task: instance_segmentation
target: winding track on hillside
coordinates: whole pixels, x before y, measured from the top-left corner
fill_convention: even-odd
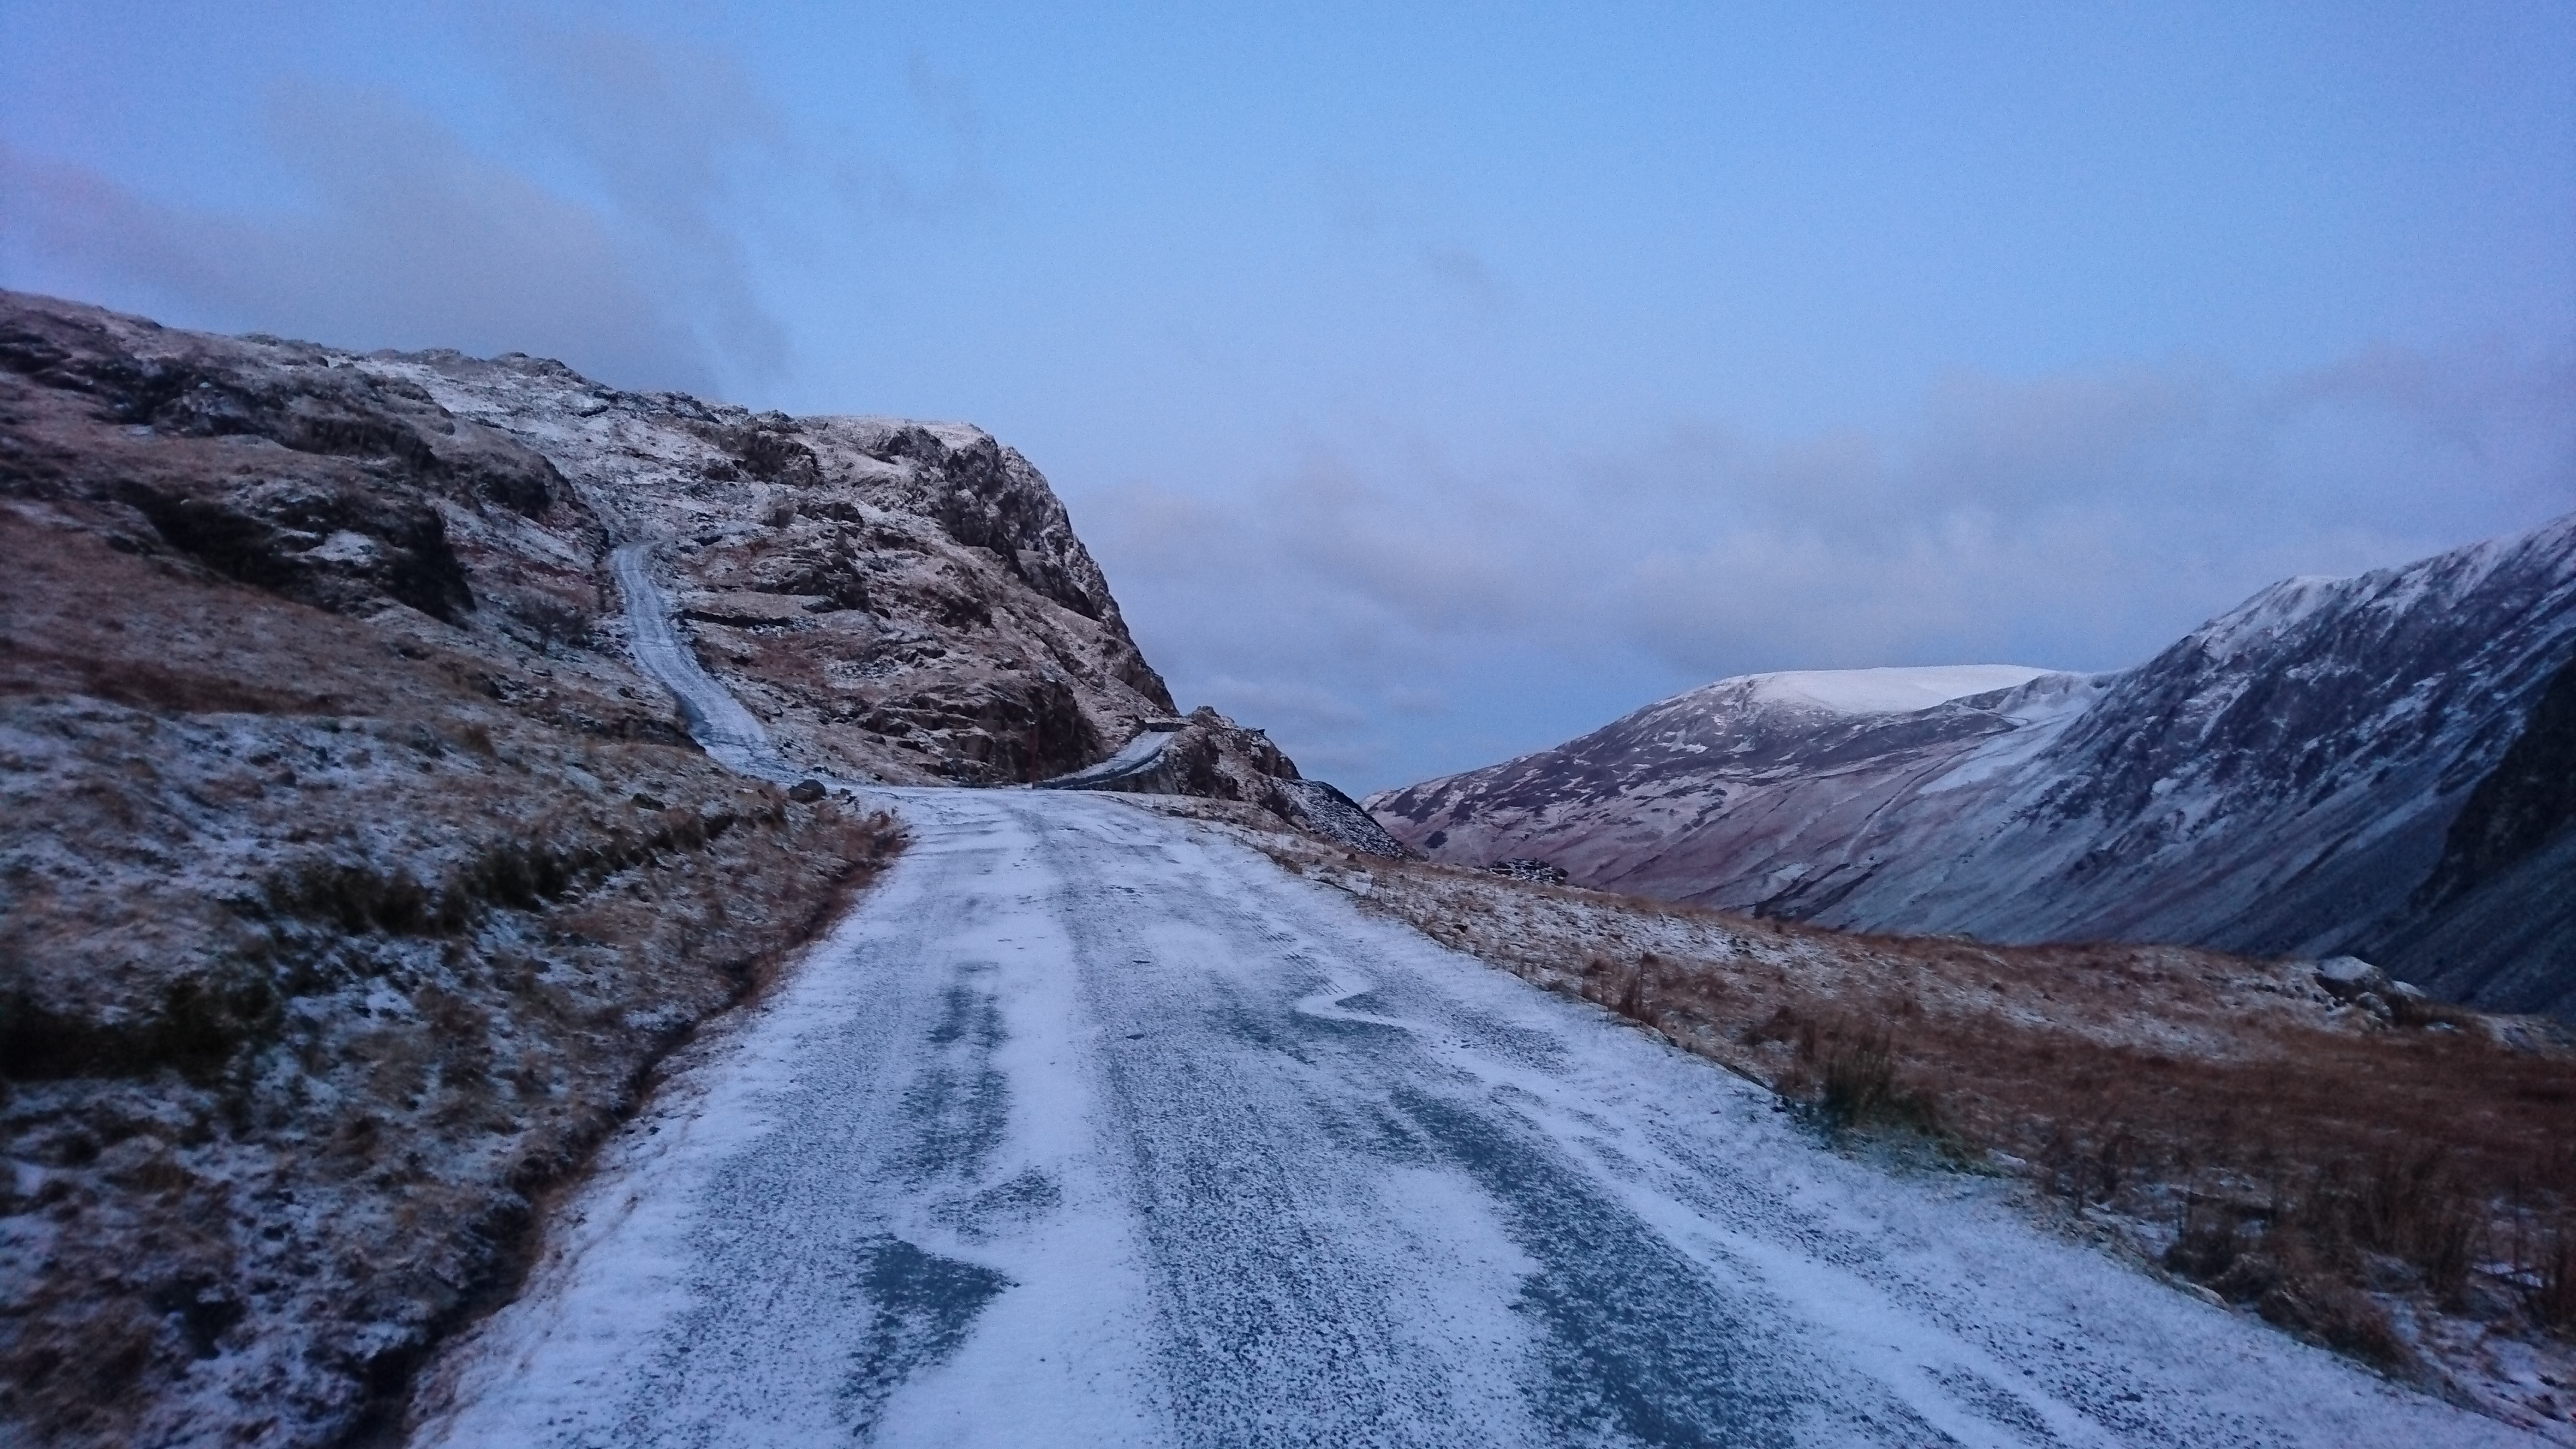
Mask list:
[[[705,671],[679,629],[671,599],[651,574],[654,543],[630,542],[612,550],[611,562],[623,599],[632,652],[640,668],[671,691],[689,731],[711,758],[738,772],[783,784],[802,778],[799,772],[779,755],[758,720],[736,698]]]
[[[2396,1388],[2027,1225],[1985,1178],[1889,1173],[1827,1152],[1757,1089],[1617,1022],[1461,957],[1214,832],[1109,797],[1063,791],[887,790],[914,843],[855,913],[770,997],[700,1043],[559,1215],[529,1287],[430,1375],[418,1443],[448,1445],[1057,1444],[2406,1445],[2531,1443],[2517,1433]],[[679,690],[718,690],[662,624],[687,669],[649,669]],[[746,762],[784,767],[753,731]],[[694,698],[693,719],[740,705]]]

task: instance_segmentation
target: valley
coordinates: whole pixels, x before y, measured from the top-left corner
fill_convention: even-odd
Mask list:
[[[2001,943],[2155,941],[2261,955],[2360,955],[2444,999],[2505,1011],[2576,1012],[2576,924],[2563,883],[2576,825],[2559,772],[2576,688],[2576,517],[2355,579],[2295,579],[2271,587],[2130,670],[2085,676],[2005,666],[1762,675],[1718,682],[1655,704],[1567,744],[1482,769],[1373,795],[1367,803],[1397,836],[1445,862],[1543,859],[1598,888],[1865,931],[1968,936]]]
[[[11,1170],[0,1205],[0,1422],[29,1442],[300,1445],[756,1442],[2415,1444],[2567,1442],[2571,1051],[2552,1021],[2466,1008],[2312,956],[2348,938],[2455,943],[2518,911],[2560,847],[2564,538],[2548,531],[2369,580],[2277,590],[2129,675],[2080,677],[2009,666],[1727,680],[1547,755],[1356,805],[1250,726],[1172,700],[1042,475],[978,428],[875,418],[795,418],[600,386],[555,363],[215,337],[12,293],[0,305],[0,526],[8,540],[0,1114]],[[2252,890],[2284,921],[2399,879],[2349,931],[2198,945],[1997,945],[2073,932],[2181,938]],[[2554,981],[2546,922],[2473,989]],[[2442,666],[2426,622],[2480,609],[2489,642]],[[1898,935],[1861,932],[1887,902],[1968,913]],[[2196,894],[2184,842],[2232,864]]]

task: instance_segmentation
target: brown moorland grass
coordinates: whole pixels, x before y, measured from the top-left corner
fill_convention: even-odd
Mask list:
[[[532,1245],[535,1206],[642,1097],[656,1063],[713,1014],[759,990],[900,848],[893,821],[830,799],[803,803],[725,772],[677,735],[664,696],[612,654],[567,648],[568,629],[540,648],[397,611],[371,620],[327,613],[103,541],[76,512],[0,501],[0,645],[0,1052],[0,1441],[341,1443],[387,1416],[424,1352],[511,1286]]]
[[[1293,869],[1349,890],[1365,905],[1546,988],[1593,1002],[1797,1102],[1829,1134],[1923,1141],[1957,1166],[2020,1176],[2037,1196],[2203,1292],[2298,1334],[2528,1425],[2565,1428],[2576,1315],[2576,1053],[2555,1023],[2403,1001],[2388,1020],[2341,1002],[2318,986],[2311,965],[2171,947],[2107,944],[2002,948],[1962,939],[1859,935],[1340,851],[1275,832],[1244,830],[1244,838]],[[2509,1340],[2558,1366],[2536,1383],[2498,1378],[2490,1350]],[[1159,807],[1209,818],[1206,805]]]

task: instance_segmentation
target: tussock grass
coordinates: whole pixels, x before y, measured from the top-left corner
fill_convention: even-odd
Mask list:
[[[2576,1057],[2551,1025],[2424,1002],[2384,1027],[2325,995],[2302,965],[2160,946],[1994,947],[1970,941],[1859,935],[1332,851],[1288,836],[1246,832],[1246,839],[1305,874],[1354,889],[1364,904],[1540,985],[1596,1004],[1781,1093],[1830,1133],[1897,1134],[1928,1142],[1951,1160],[2020,1177],[2035,1196],[2163,1269],[2271,1322],[2394,1373],[2449,1385],[2517,1421],[2539,1422],[2513,1385],[2477,1379],[2486,1336],[2518,1337],[2567,1370],[2576,1362],[2576,1126]]]
[[[656,1063],[714,1014],[758,991],[901,846],[892,821],[831,800],[803,804],[729,774],[677,738],[658,689],[560,629],[537,655],[496,631],[334,615],[205,578],[167,558],[118,551],[0,500],[0,605],[16,647],[0,659],[0,923],[0,1135],[17,1170],[0,1174],[0,1280],[14,1285],[0,1337],[0,1441],[345,1443],[385,1427],[423,1353],[510,1287],[531,1249],[536,1205],[643,1096]]]
[[[665,809],[650,832],[611,828],[585,836],[582,824],[544,827],[532,838],[505,838],[478,846],[437,885],[425,885],[407,867],[384,868],[367,861],[321,858],[304,860],[269,875],[255,897],[235,902],[248,913],[328,921],[351,933],[376,930],[409,935],[455,936],[491,909],[536,910],[638,865],[657,865],[671,855],[702,851],[743,819],[733,809],[699,810]],[[786,819],[784,802],[770,802],[754,819],[755,825],[775,827]]]

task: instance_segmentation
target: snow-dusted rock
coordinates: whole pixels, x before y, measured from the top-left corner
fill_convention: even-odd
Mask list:
[[[2349,579],[2295,578],[2267,589],[2132,670],[2092,676],[1995,667],[1750,676],[1677,695],[1549,751],[1374,796],[1369,805],[1396,835],[1442,859],[1471,863],[1522,853],[1560,862],[1582,884],[1878,931],[1973,934],[1989,941],[2147,939],[2296,957],[2362,950],[2437,994],[2513,1010],[2576,1009],[2576,759],[2576,516],[2531,531]]]
[[[1235,801],[1257,806],[1312,834],[1367,853],[1398,858],[1412,854],[1357,803],[1327,782],[1302,778],[1294,763],[1260,730],[1247,728],[1203,705],[1185,718],[1144,720],[1137,733],[1108,760],[1040,783],[1042,788],[1188,796]]]
[[[2387,993],[2390,983],[2386,973],[2371,963],[2353,955],[2339,955],[2317,962],[2315,974],[2319,984],[2340,999],[2350,1000],[2364,993]]]

